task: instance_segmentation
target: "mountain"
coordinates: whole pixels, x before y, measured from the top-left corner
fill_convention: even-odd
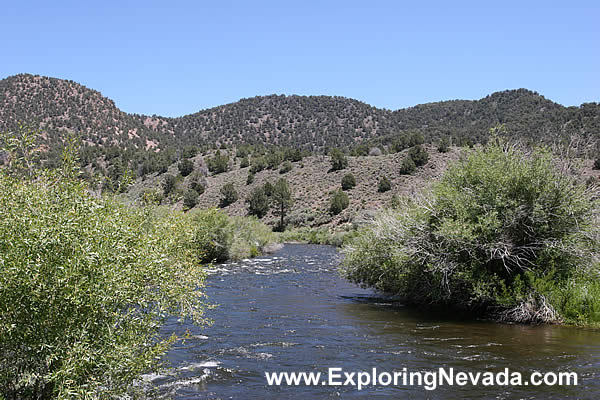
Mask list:
[[[364,154],[371,145],[385,147],[406,133],[422,135],[426,142],[433,142],[448,136],[455,145],[484,141],[490,128],[502,122],[512,136],[532,142],[548,142],[575,134],[588,138],[598,138],[600,131],[600,104],[589,103],[576,107],[565,107],[526,89],[510,90],[494,93],[482,99],[473,101],[457,100],[425,104],[394,111],[377,108],[353,99],[328,96],[294,96],[276,95],[255,97],[176,118],[128,114],[118,109],[113,101],[105,97],[99,92],[68,80],[21,74],[0,80],[0,132],[15,130],[20,122],[41,130],[41,141],[47,151],[47,158],[55,157],[69,131],[81,137],[84,147],[82,153],[84,162],[111,166],[110,160],[119,158],[121,163],[140,174],[148,173],[172,163],[185,146],[233,146],[241,144],[256,144],[294,147],[317,153],[331,146],[349,149],[362,145]]]
[[[327,96],[291,96],[275,95],[243,99],[235,103],[217,107],[175,119],[160,119],[161,124],[155,127],[166,134],[173,134],[186,139],[230,144],[247,143],[267,143],[277,145],[298,147],[313,151],[329,147],[349,148],[364,141],[394,136],[407,131],[422,133],[426,141],[433,141],[445,136],[453,137],[457,141],[468,139],[474,142],[484,140],[490,128],[502,123],[513,136],[532,140],[536,142],[574,134],[597,137],[600,132],[600,105],[591,102],[580,107],[566,107],[553,102],[534,92],[524,89],[519,89],[494,93],[480,100],[472,101],[457,100],[431,103],[394,111],[379,109],[353,99]]]
[[[160,142],[164,141],[164,135],[147,128],[137,118],[118,109],[113,101],[105,97],[99,92],[88,88],[73,81],[22,74],[0,80],[0,131],[16,130],[20,123],[42,130],[45,143],[52,146],[62,142],[68,132],[75,133],[81,136],[87,144],[97,146],[117,146],[123,148],[131,148],[148,149],[153,147],[152,141]]]

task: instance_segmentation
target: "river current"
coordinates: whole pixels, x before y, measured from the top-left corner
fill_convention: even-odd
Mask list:
[[[362,289],[340,278],[336,269],[341,257],[335,248],[329,246],[288,244],[272,255],[216,266],[209,271],[205,291],[214,307],[206,315],[214,321],[212,325],[201,327],[169,321],[164,333],[189,331],[189,338],[175,346],[167,355],[171,365],[164,373],[144,375],[144,381],[164,395],[179,399],[381,399],[385,398],[480,399],[505,399],[520,398],[558,399],[569,398],[600,399],[600,332],[569,327],[512,325],[465,319],[450,313],[439,314],[407,308],[369,290]],[[329,367],[338,367],[347,372],[376,371],[436,371],[441,367],[467,372],[502,371],[506,368],[523,373],[525,379],[533,372],[577,372],[579,379],[579,386],[441,386],[429,392],[422,386],[369,386],[359,391],[355,386],[268,386],[264,372],[320,372],[325,376]]]

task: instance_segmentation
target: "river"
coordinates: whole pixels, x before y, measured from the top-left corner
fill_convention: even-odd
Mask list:
[[[489,399],[533,398],[546,399],[581,398],[600,399],[600,332],[567,327],[511,325],[464,319],[448,313],[438,314],[402,307],[369,290],[362,289],[340,278],[335,269],[341,257],[335,248],[327,246],[288,244],[273,255],[218,266],[210,271],[205,290],[215,308],[206,313],[215,323],[205,328],[170,321],[164,332],[190,332],[190,338],[174,347],[167,356],[173,367],[161,374],[144,376],[145,381],[163,394],[179,399],[376,399],[382,398]],[[523,373],[525,381],[533,371],[549,372],[570,371],[578,373],[579,386],[440,386],[431,392],[420,386],[369,386],[359,391],[355,386],[267,386],[264,371],[320,372],[325,376],[328,367],[340,367],[347,372],[370,371],[375,367],[380,372],[411,371],[436,371],[441,367],[467,372],[502,371],[506,368]]]

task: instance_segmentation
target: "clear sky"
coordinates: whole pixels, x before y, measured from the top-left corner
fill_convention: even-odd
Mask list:
[[[120,108],[128,112],[177,116],[248,97],[267,94],[338,95],[354,98],[379,107],[395,109],[427,102],[451,99],[476,99],[498,90],[526,87],[564,105],[578,105],[583,102],[600,101],[600,1],[471,1],[308,1],[137,1],[3,1],[0,13],[0,78],[23,72],[75,80],[113,99]]]

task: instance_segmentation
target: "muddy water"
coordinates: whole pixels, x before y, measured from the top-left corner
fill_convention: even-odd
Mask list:
[[[235,399],[422,398],[458,399],[473,398],[507,399],[518,398],[558,399],[569,398],[600,399],[600,332],[564,327],[507,325],[461,319],[457,316],[433,314],[405,308],[373,293],[359,288],[339,278],[335,270],[340,257],[333,247],[310,245],[287,245],[274,255],[220,266],[211,272],[206,289],[212,303],[219,305],[208,313],[214,324],[203,328],[172,322],[165,330],[182,332],[189,328],[192,337],[168,353],[173,368],[160,375],[146,375],[145,380],[162,393],[178,399],[194,399],[231,398]],[[432,392],[418,386],[368,387],[358,391],[356,387],[298,386],[268,387],[263,371],[310,371],[326,373],[328,367],[342,367],[346,372],[369,371],[375,367],[380,371],[429,371],[444,367],[467,372],[501,371],[505,368],[524,373],[525,379],[534,371],[572,371],[579,373],[579,385],[575,387],[442,386]]]

